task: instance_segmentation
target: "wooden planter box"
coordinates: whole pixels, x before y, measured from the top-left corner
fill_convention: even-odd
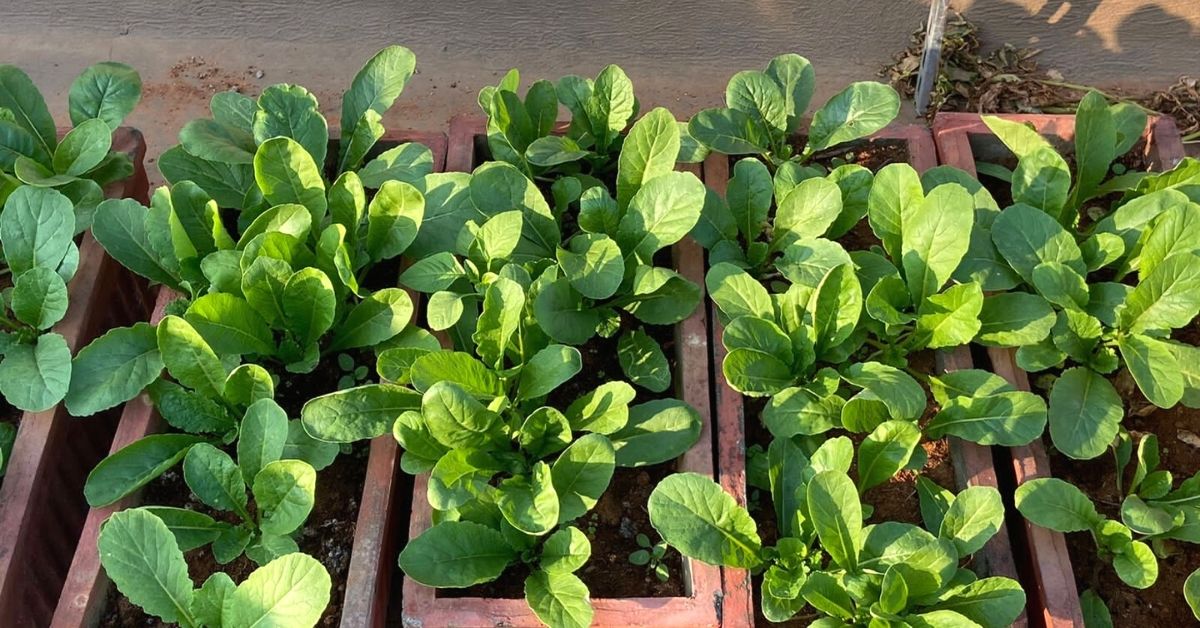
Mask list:
[[[595,610],[593,625],[605,627],[661,626],[702,627],[719,625],[722,609],[722,596],[719,568],[683,558],[686,597],[595,598],[591,600]],[[439,597],[436,591],[404,576],[401,623],[405,626],[480,628],[496,626],[513,627],[538,627],[543,626],[523,599]],[[690,471],[714,477],[708,360],[706,307],[699,307],[690,317],[675,326],[677,370],[673,375],[676,395],[699,411],[703,421],[700,438],[696,445],[681,457],[678,471]],[[457,117],[451,121],[446,170],[470,172],[475,160],[475,139],[484,132],[484,120],[477,117]],[[703,250],[688,237],[672,248],[677,271],[703,288]],[[431,526],[432,512],[426,497],[428,473],[415,477],[409,533],[410,541]]]
[[[387,599],[397,548],[399,520],[394,506],[405,502],[398,490],[400,477],[398,444],[389,433],[371,441],[346,583],[340,626],[344,628],[382,627],[386,617]],[[91,509],[87,514],[82,533],[66,547],[75,547],[69,573],[53,613],[53,627],[90,628],[96,626],[103,617],[111,583],[100,563],[97,541],[101,524],[113,513],[140,505],[140,492],[107,507]],[[111,449],[112,453],[148,435],[162,430],[165,426],[145,393],[125,404]],[[418,141],[433,150],[434,170],[441,170],[446,156],[446,139],[443,133],[396,132],[386,134],[379,142],[384,145]],[[164,307],[179,295],[161,287],[157,289],[150,321],[155,323],[162,318]],[[82,496],[82,482],[76,492]]]
[[[723,327],[714,311],[711,316],[713,364],[718,430],[718,460],[719,482],[741,505],[746,506],[745,421],[758,419],[745,416],[743,396],[729,386],[723,375],[722,366],[726,353],[723,342]],[[973,486],[999,487],[990,448],[948,436],[958,489]],[[755,611],[751,575],[747,570],[723,568],[724,609],[723,628],[742,628],[754,625]],[[906,144],[909,163],[920,173],[937,165],[935,148],[929,133],[924,127],[913,125],[892,125],[872,136],[868,140],[902,141]],[[974,569],[991,575],[1018,578],[1007,530],[1002,528],[975,557]],[[730,174],[730,156],[713,152],[704,163],[705,184],[723,197]],[[937,370],[941,372],[974,368],[968,347],[961,347],[952,352],[936,353]],[[1028,624],[1023,613],[1012,625],[1022,628]]]
[[[1065,538],[1062,533],[1037,526],[1022,518],[1023,527],[1018,556],[1034,582],[1026,582],[1030,615],[1048,626],[1083,626],[1083,621],[1078,592]],[[976,175],[975,165],[977,151],[1007,151],[977,114],[955,113],[938,113],[933,124],[934,138],[942,164],[955,167]],[[1146,156],[1152,169],[1160,170],[1172,168],[1185,156],[1182,142],[1173,120],[1167,117],[1151,117],[1145,132]],[[1011,465],[1017,487],[1027,481],[1052,475],[1044,443],[1039,439],[1027,446],[1009,448],[1009,459],[997,459],[1000,464]],[[1070,115],[1021,114],[1000,116],[1010,120],[1032,124],[1037,131],[1058,145],[1068,145],[1074,138],[1075,117]],[[994,371],[1020,390],[1030,391],[1028,375],[1016,365],[1014,349],[988,348],[988,353]]]
[[[116,413],[102,414],[84,422],[71,418],[61,403],[46,411],[23,413],[6,472],[0,483],[0,613],[5,625],[18,626],[46,625],[71,561],[68,548],[73,547],[88,510],[81,491],[88,471],[105,455],[116,425]],[[144,310],[144,284],[107,255],[88,231],[80,239],[78,270],[68,286],[69,307],[65,317],[52,329],[63,336],[73,354],[112,326],[136,320]],[[106,186],[105,195],[110,198],[131,198],[147,202],[147,178],[143,163],[146,149],[141,131],[123,126],[114,133],[112,149],[129,155],[135,171],[128,179]],[[59,129],[60,136],[70,129]]]

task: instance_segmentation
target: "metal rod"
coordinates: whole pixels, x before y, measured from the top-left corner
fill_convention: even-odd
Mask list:
[[[936,79],[939,68],[942,49],[942,43],[947,13],[948,0],[932,0],[931,2],[920,68],[918,74],[915,98],[915,106],[918,114],[924,114],[930,105],[930,98]]]

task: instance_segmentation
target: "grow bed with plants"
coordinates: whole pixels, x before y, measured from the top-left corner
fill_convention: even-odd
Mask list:
[[[139,131],[120,125],[139,100],[142,82],[134,70],[118,63],[100,63],[85,70],[72,84],[69,97],[71,127],[56,127],[40,92],[25,73],[12,66],[0,65],[0,204],[5,207],[0,223],[0,241],[5,249],[1,282],[6,295],[3,318],[4,358],[0,365],[0,532],[0,615],[14,622],[45,623],[56,600],[69,560],[60,548],[73,543],[83,522],[79,498],[85,474],[105,452],[114,431],[115,415],[83,427],[74,425],[59,402],[67,392],[71,374],[71,353],[109,328],[135,319],[143,308],[143,286],[106,255],[90,234],[94,208],[105,198],[146,198],[145,144]]]
[[[1194,230],[1183,225],[1195,211],[1196,164],[1184,158],[1171,120],[1147,117],[1131,105],[1111,105],[1094,92],[1083,99],[1077,116],[938,116],[934,134],[944,163],[976,171],[993,198],[1011,203],[993,216],[992,248],[980,245],[980,256],[996,263],[996,288],[1022,295],[1021,318],[1038,329],[1017,350],[988,347],[993,369],[1022,390],[1034,390],[1049,399],[1049,431],[1045,438],[1011,450],[1017,507],[1027,519],[1021,537],[1028,550],[1028,574],[1034,585],[1033,610],[1048,623],[1124,623],[1191,622],[1195,595],[1187,580],[1197,568],[1180,542],[1189,542],[1189,481],[1177,486],[1172,480],[1194,474],[1186,443],[1168,440],[1195,401],[1190,373],[1195,338],[1187,331],[1200,306],[1191,277],[1200,267],[1186,240]],[[1169,168],[1170,172],[1156,176],[1147,170]]]

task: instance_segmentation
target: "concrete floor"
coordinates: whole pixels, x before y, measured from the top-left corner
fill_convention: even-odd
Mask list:
[[[443,0],[354,0],[337,4],[312,0],[207,1],[187,0],[43,0],[12,5],[0,11],[0,62],[22,66],[42,88],[55,114],[65,119],[66,94],[72,78],[91,62],[108,59],[130,63],[143,74],[144,101],[128,121],[146,132],[151,159],[171,145],[184,121],[206,114],[210,94],[233,88],[252,94],[274,82],[302,83],[317,95],[327,112],[336,112],[342,91],[364,59],[383,46],[397,42],[415,50],[419,71],[384,124],[390,128],[437,129],[456,113],[479,112],[474,99],[480,87],[493,83],[510,67],[520,67],[528,80],[574,73],[593,76],[605,63],[618,63],[630,74],[644,108],[663,105],[682,117],[721,102],[726,79],[737,70],[762,67],[776,53],[796,50],[815,63],[821,100],[851,80],[871,79],[923,20],[928,7],[918,0],[845,0],[841,2],[762,0],[699,3],[680,0],[607,0],[551,4],[530,0],[471,2]],[[1200,72],[1200,3],[1193,0],[955,0],[952,4],[978,23],[989,43],[1009,42],[1045,48],[1042,60],[1074,80],[1101,85],[1166,85],[1182,74]],[[160,181],[151,163],[152,182]]]

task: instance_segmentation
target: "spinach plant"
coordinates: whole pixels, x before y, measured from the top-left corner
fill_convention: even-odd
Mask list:
[[[267,89],[257,102],[235,93],[213,98],[214,119],[193,121],[181,133],[182,145],[160,163],[174,186],[157,190],[148,209],[131,200],[102,202],[95,236],[109,254],[136,273],[190,297],[174,306],[223,357],[249,356],[290,373],[309,373],[331,354],[376,346],[401,334],[411,318],[413,306],[407,293],[395,287],[372,288],[386,268],[371,274],[405,251],[420,230],[426,202],[418,186],[433,167],[429,148],[407,143],[386,151],[356,173],[354,169],[382,133],[377,119],[394,101],[412,72],[412,56],[405,48],[393,47],[378,54],[362,69],[343,98],[343,122],[359,120],[355,136],[342,139],[337,179],[328,182],[322,170],[328,138],[326,123],[309,91],[284,84]],[[111,369],[86,368],[89,377],[73,379],[67,402],[70,412],[84,416],[131,399],[158,375],[142,367],[148,356],[118,347],[119,338],[109,338],[87,358],[113,366],[116,356],[127,358],[116,365],[130,370],[134,376],[114,380]],[[231,235],[221,208],[239,208],[237,236]],[[188,164],[177,171],[171,164]]]
[[[984,122],[1018,158],[1018,166],[1010,172],[1000,165],[981,162],[976,164],[981,174],[990,175],[1011,183],[1013,200],[1042,209],[1067,228],[1075,225],[1080,218],[1079,211],[1094,199],[1113,193],[1134,189],[1147,173],[1135,171],[1117,173],[1113,162],[1132,148],[1145,131],[1147,116],[1141,109],[1130,103],[1109,104],[1101,94],[1091,91],[1081,101],[1077,109],[1074,139],[1074,178],[1067,161],[1048,140],[1024,124],[992,116],[983,116]]]
[[[625,137],[624,130],[637,118],[639,103],[634,95],[632,82],[620,67],[610,64],[600,71],[595,80],[573,75],[565,76],[557,81],[539,80],[530,85],[523,100],[519,95],[520,75],[516,69],[510,70],[497,85],[483,88],[478,97],[479,105],[487,116],[487,140],[492,159],[509,163],[534,180],[554,179],[559,176],[572,176],[589,188],[614,174]],[[676,154],[678,162],[700,162],[708,152],[688,135],[686,125],[672,121],[681,141]],[[560,103],[572,114],[569,125],[564,134],[555,133]]]
[[[1120,508],[1120,520],[1110,519],[1099,513],[1090,498],[1074,485],[1056,478],[1040,478],[1023,483],[1016,491],[1016,506],[1025,518],[1037,525],[1062,532],[1091,532],[1101,557],[1110,562],[1119,578],[1131,587],[1145,589],[1155,584],[1159,574],[1158,558],[1180,551],[1192,551],[1175,547],[1175,542],[1200,543],[1200,476],[1188,478],[1173,489],[1172,473],[1157,469],[1159,455],[1157,439],[1154,435],[1145,435],[1139,440],[1135,469]]]
[[[112,150],[112,134],[140,101],[142,83],[139,75],[129,66],[113,62],[102,62],[89,67],[73,81],[68,96],[68,108],[72,129],[59,141],[55,123],[39,90],[24,72],[12,65],[0,65],[0,203],[22,185],[55,189],[70,199],[75,219],[73,224],[55,226],[78,234],[91,227],[94,210],[104,197],[103,186],[132,176],[134,167],[128,155]]]
[[[0,392],[9,404],[23,411],[42,411],[53,407],[66,395],[71,377],[71,355],[65,337],[49,329],[66,315],[68,304],[67,283],[76,272],[79,255],[73,240],[75,218],[71,200],[55,189],[20,185],[7,199],[0,217],[0,242],[5,270],[12,280],[12,287],[4,291],[4,308],[0,312]]]
[[[659,581],[666,582],[670,577],[670,570],[664,559],[669,548],[666,542],[661,540],[656,543],[651,543],[649,537],[644,534],[640,533],[636,536],[636,541],[640,549],[636,550],[629,555],[628,559],[631,564],[646,567],[648,572],[652,573]]]
[[[709,478],[689,473],[671,475],[658,484],[649,500],[651,522],[666,542],[691,558],[715,565],[746,569],[761,575],[761,606],[764,616],[773,623],[788,620],[810,607],[817,617],[811,626],[876,626],[885,623],[919,626],[956,625],[1007,626],[1022,612],[1026,597],[1018,582],[1000,577],[981,578],[959,566],[962,560],[982,548],[1003,523],[1003,507],[997,490],[972,486],[956,496],[937,486],[937,500],[922,501],[925,523],[934,534],[916,525],[889,521],[864,526],[864,506],[848,473],[852,447],[845,437],[829,440],[808,453],[795,439],[775,439],[770,446],[770,480],[780,535],[774,547],[764,546],[752,516]]]
[[[630,406],[635,396],[633,387],[622,381],[608,381],[571,403],[565,412],[547,404],[547,397],[582,369],[578,349],[549,342],[530,316],[520,270],[507,265],[487,284],[473,339],[474,353],[441,350],[418,341],[381,352],[377,367],[385,383],[336,392],[309,400],[302,413],[307,432],[322,440],[340,442],[376,437],[390,428],[404,449],[401,465],[409,473],[430,473],[426,498],[435,511],[435,525],[410,542],[400,555],[400,565],[410,577],[428,586],[461,588],[497,579],[512,562],[526,562],[534,570],[525,583],[527,601],[541,620],[551,626],[589,625],[592,612],[586,587],[573,573],[585,562],[591,549],[584,534],[569,524],[587,513],[606,490],[615,468],[656,464],[676,458],[697,442],[701,427],[699,413],[679,400],[663,399]]]
[[[59,142],[55,123],[40,92],[25,73],[10,65],[0,65],[0,202],[5,210],[0,215],[0,245],[4,246],[1,272],[11,279],[11,291],[6,293],[0,321],[0,393],[8,403],[23,411],[46,411],[64,398],[71,378],[70,351],[62,335],[47,331],[66,314],[68,303],[67,284],[76,272],[80,254],[73,237],[91,226],[94,209],[104,198],[103,185],[129,177],[134,169],[128,155],[111,150],[112,135],[140,99],[141,82],[136,72],[122,64],[107,62],[91,66],[73,82],[69,95],[69,114],[74,127]]]
[[[474,211],[468,214],[452,252],[444,250],[416,262],[400,276],[401,284],[431,294],[426,311],[431,329],[451,329],[456,346],[466,349],[488,281],[502,266],[523,277],[535,277],[531,304],[539,327],[555,342],[581,346],[596,335],[606,337],[621,334],[618,342],[623,372],[632,382],[651,391],[664,392],[671,384],[667,360],[658,344],[641,325],[671,325],[682,321],[700,304],[701,289],[672,269],[654,265],[658,252],[682,239],[698,221],[705,196],[703,184],[691,173],[673,172],[679,141],[671,114],[665,109],[654,109],[632,126],[622,148],[614,198],[602,185],[591,186],[579,196],[578,232],[564,236],[561,211],[552,211],[535,184],[511,165],[493,162],[482,165],[470,176],[468,188]]]
[[[214,573],[197,589],[190,579],[178,533],[173,533],[153,509],[135,508],[116,513],[105,522],[99,536],[100,558],[107,574],[126,597],[149,614],[185,628],[245,628],[268,625],[291,626],[312,626],[317,623],[329,601],[332,584],[328,572],[316,559],[301,553],[289,553],[262,565],[238,585],[224,572]]]
[[[1025,290],[991,298],[1004,306],[996,312],[1011,321],[1023,321],[1021,335],[1004,339],[1007,343],[1021,345],[1016,354],[1017,364],[1031,373],[1059,367],[1064,370],[1049,383],[1049,433],[1056,447],[1069,457],[1086,460],[1100,455],[1113,443],[1125,412],[1121,394],[1108,378],[1123,368],[1139,391],[1154,406],[1167,409],[1179,403],[1200,408],[1200,381],[1193,366],[1200,355],[1200,349],[1172,339],[1171,333],[1190,324],[1200,312],[1200,260],[1193,224],[1200,224],[1200,207],[1176,189],[1164,189],[1132,199],[1098,222],[1087,236],[1067,230],[1042,209],[1018,202],[997,215],[991,228],[995,258],[1003,261]]]
[[[805,144],[798,148],[793,145],[793,135],[799,131],[815,89],[815,74],[809,60],[791,53],[774,57],[764,71],[741,71],[731,78],[726,89],[726,106],[702,110],[688,122],[688,133],[700,144],[711,150],[729,155],[754,154],[775,168],[789,161],[807,163],[818,153],[873,134],[888,125],[899,113],[899,97],[891,87],[877,82],[855,82],[834,96],[814,113]]]
[[[208,508],[234,513],[242,522],[236,524],[217,520],[204,513],[178,508],[153,506],[149,508],[174,533],[183,552],[211,543],[214,558],[223,565],[244,553],[260,564],[298,550],[292,537],[313,508],[316,470],[329,465],[338,453],[337,445],[315,441],[273,401],[274,383],[267,371],[256,364],[243,364],[229,371],[203,337],[183,318],[167,315],[155,328],[145,322],[105,334],[124,338],[123,346],[149,354],[156,380],[147,388],[158,410],[174,432],[148,435],[108,456],[90,472],[83,491],[90,506],[104,507],[132,494],[182,461],[184,480],[193,494]],[[255,514],[250,511],[247,488],[254,498]],[[159,377],[164,366],[174,381]],[[236,461],[226,451],[236,453]]]

